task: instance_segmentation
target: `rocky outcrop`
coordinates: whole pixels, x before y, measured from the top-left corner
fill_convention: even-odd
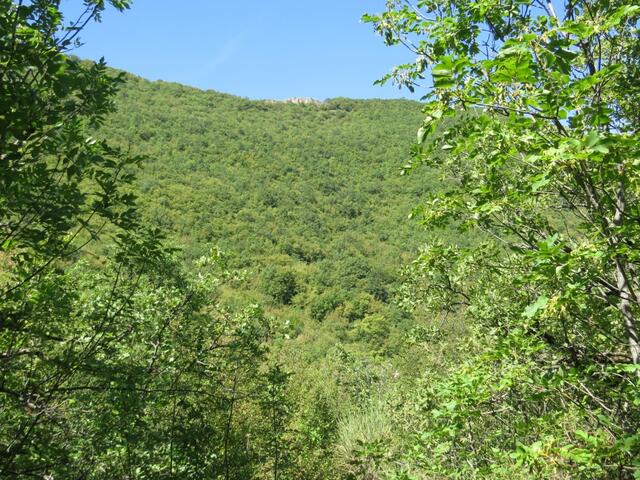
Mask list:
[[[319,105],[323,103],[322,101],[309,97],[293,97],[287,99],[282,102],[286,103],[303,104],[315,105]]]

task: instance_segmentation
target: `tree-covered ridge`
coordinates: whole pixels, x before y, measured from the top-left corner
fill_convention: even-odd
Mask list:
[[[116,100],[118,108],[98,133],[146,158],[136,186],[144,218],[170,235],[174,243],[183,247],[183,260],[188,263],[211,250],[235,278],[222,287],[220,302],[233,310],[258,301],[282,337],[272,345],[270,357],[287,372],[286,423],[287,460],[279,463],[292,477],[322,478],[356,473],[360,444],[389,437],[391,425],[384,392],[407,382],[424,362],[410,356],[413,347],[434,333],[431,320],[398,305],[398,293],[403,281],[400,266],[414,258],[424,234],[407,218],[424,196],[443,180],[437,175],[401,177],[401,168],[420,117],[420,103],[407,101],[332,99],[316,104],[248,100],[224,94],[128,76]],[[444,330],[463,331],[459,325]]]
[[[195,258],[215,245],[233,258],[233,266],[250,270],[249,278],[242,290],[254,291],[253,298],[293,306],[307,317],[321,320],[339,305],[356,299],[388,305],[398,282],[399,261],[408,261],[420,243],[420,235],[406,219],[417,202],[438,179],[425,177],[401,178],[399,172],[400,160],[408,156],[407,143],[421,116],[419,103],[405,101],[331,99],[317,106],[249,100],[162,82],[150,82],[130,76],[118,97],[118,110],[99,132],[147,158],[139,178],[140,198],[146,217],[183,244],[188,258]],[[278,283],[290,283],[291,292],[278,291]]]
[[[418,125],[421,117],[419,104],[407,101],[365,101],[334,99],[317,106],[254,101],[162,82],[150,82],[130,77],[118,100],[119,111],[101,131],[149,157],[141,177],[141,189],[154,205],[148,214],[159,224],[170,222],[180,234],[200,243],[221,241],[257,253],[272,249],[273,243],[294,242],[302,234],[327,255],[333,250],[319,245],[319,240],[337,232],[365,229],[373,242],[385,234],[394,237],[416,198],[425,190],[425,185],[400,180],[398,160],[408,156],[409,127]],[[412,241],[407,228],[401,226],[405,241]],[[387,222],[384,228],[379,228],[379,222]],[[321,253],[308,252],[310,257]]]

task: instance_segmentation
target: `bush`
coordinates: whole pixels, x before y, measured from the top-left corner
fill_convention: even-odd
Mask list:
[[[342,303],[340,296],[334,292],[326,292],[319,297],[311,304],[310,313],[312,318],[317,321],[321,321],[325,319],[327,315]]]
[[[289,271],[282,272],[270,270],[266,272],[264,280],[264,291],[278,302],[284,305],[290,305],[293,298],[299,291],[299,288],[294,274]]]

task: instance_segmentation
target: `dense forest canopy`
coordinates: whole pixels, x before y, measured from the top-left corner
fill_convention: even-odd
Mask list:
[[[107,9],[128,10],[130,2],[86,0],[79,19],[63,19],[58,1],[0,2],[0,478],[149,479],[227,479],[640,478],[640,347],[638,341],[638,203],[640,171],[637,110],[640,6],[624,1],[513,2],[505,0],[388,2],[385,13],[363,16],[388,44],[410,49],[417,58],[382,79],[425,94],[421,101],[333,99],[320,102],[252,100],[160,81],[153,82],[72,56],[83,28]]]

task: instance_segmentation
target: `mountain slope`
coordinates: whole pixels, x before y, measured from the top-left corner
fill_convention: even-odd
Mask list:
[[[146,157],[138,182],[139,203],[148,221],[162,228],[181,249],[187,263],[213,250],[228,268],[237,272],[237,279],[222,287],[220,303],[234,310],[259,303],[278,332],[270,356],[291,374],[288,388],[291,450],[299,453],[299,478],[333,478],[335,466],[350,462],[359,441],[371,441],[387,433],[389,417],[376,414],[384,389],[401,388],[425,363],[409,354],[411,342],[430,329],[430,318],[403,310],[396,303],[396,292],[402,283],[401,268],[413,259],[428,234],[407,218],[425,194],[437,187],[440,179],[429,170],[407,176],[399,175],[422,117],[420,103],[403,100],[354,100],[337,97],[317,104],[250,100],[223,94],[129,76],[117,99],[117,112],[110,117],[99,133]]]
[[[148,157],[139,180],[141,202],[150,221],[164,228],[185,251],[187,258],[197,258],[215,245],[231,255],[235,267],[249,268],[252,274],[243,291],[256,299],[277,305],[292,303],[318,320],[339,305],[363,294],[372,302],[387,304],[397,282],[397,271],[402,262],[411,259],[423,236],[406,217],[425,191],[432,187],[434,180],[421,176],[400,177],[399,171],[421,116],[419,103],[401,100],[364,100],[332,99],[320,104],[299,104],[245,99],[163,82],[151,82],[130,76],[118,99],[118,112],[110,118],[101,133]],[[282,302],[268,296],[268,270],[293,272],[296,293]],[[323,295],[334,295],[324,312],[311,309]]]

